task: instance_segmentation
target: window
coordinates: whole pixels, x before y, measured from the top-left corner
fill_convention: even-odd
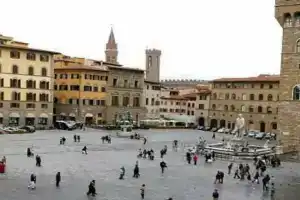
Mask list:
[[[151,104],[153,107],[155,100],[154,98],[151,98]]]
[[[295,26],[298,27],[300,26],[300,12],[296,12],[294,15],[295,22]]]
[[[205,95],[200,95],[200,100],[206,100],[207,98],[207,96]],[[229,95],[229,94],[228,93],[228,95]],[[228,98],[229,98],[229,97],[228,96]]]
[[[125,106],[125,107],[129,105],[129,97],[125,96],[127,97],[123,97],[123,106]],[[147,99],[148,99],[148,98],[147,97]]]
[[[255,88],[255,84],[251,84],[251,88]]]
[[[32,66],[31,65],[28,69],[28,75],[34,75],[34,70]]]
[[[264,88],[264,84],[260,84],[260,88],[263,89]]]
[[[149,56],[148,59],[148,67],[151,67],[152,65],[152,56]]]
[[[105,87],[101,87],[101,92],[106,92],[106,88]]]
[[[106,106],[106,101],[104,100],[100,100],[100,105],[102,106]]]
[[[117,96],[112,96],[112,101],[111,105],[114,106],[119,106],[119,97]]]
[[[226,93],[225,96],[225,100],[228,100],[229,98],[229,93]]]
[[[113,80],[113,86],[117,86],[117,79],[115,77]]]
[[[140,107],[140,98],[138,97],[134,97],[133,100],[133,106],[136,107]]]
[[[35,89],[36,87],[36,82],[32,80],[27,80],[26,83],[26,88],[31,89]]]
[[[42,68],[41,72],[41,76],[47,76],[47,69],[46,68]]]
[[[19,108],[20,106],[20,104],[18,103],[10,103],[10,108]]]
[[[224,105],[224,111],[228,111],[228,105]]]
[[[300,100],[300,85],[296,85],[293,89],[293,100]]]
[[[198,107],[198,109],[202,109],[203,111],[204,107],[204,104],[199,104]]]
[[[124,80],[124,87],[126,87],[127,89],[128,85],[128,80]],[[148,89],[148,88],[147,87],[147,89]]]
[[[34,109],[35,108],[35,104],[33,103],[27,103],[26,106],[27,109]]]
[[[28,61],[29,60],[33,60],[32,61],[36,60],[36,55],[33,53],[29,53],[31,52],[27,53],[26,57]]]
[[[14,59],[19,59],[20,57],[20,52],[16,51],[11,51],[10,53],[10,57]]]
[[[246,111],[246,109],[245,105],[242,105],[241,107],[241,111],[244,112]]]
[[[231,111],[235,111],[235,106],[233,105],[231,105]]]
[[[21,88],[21,80],[15,79],[10,79],[10,87],[13,88]]]
[[[271,84],[269,84],[269,89],[272,89],[273,87],[273,85]]]
[[[293,21],[292,23],[292,18],[291,14],[287,13],[285,13],[284,16],[284,26],[285,28],[292,27]]]
[[[46,94],[43,93],[39,95],[39,98],[41,102],[48,102],[49,100],[49,96],[50,95]]]
[[[254,108],[251,104],[249,107],[249,112],[252,112],[250,113],[254,112]]]
[[[135,81],[134,83],[134,87],[137,88],[138,88],[138,81]]]
[[[236,99],[236,95],[234,94],[232,94],[231,97],[234,101]]]
[[[0,100],[4,100],[4,92],[0,92]]]
[[[68,85],[63,85],[65,84],[59,86],[59,90],[66,91],[68,90]]]
[[[98,87],[96,86],[93,87],[93,92],[98,92]]]
[[[246,95],[247,94],[242,94],[242,100],[247,100]]]
[[[32,93],[26,93],[26,100],[29,101],[36,101],[36,94]]]
[[[98,113],[97,115],[99,119],[100,118],[102,117],[102,113]]]
[[[89,102],[89,105],[92,105],[90,106],[94,105],[94,100],[91,99],[87,102]]]
[[[92,86],[86,86],[85,84],[84,89],[84,91],[92,91]]]
[[[40,57],[40,61],[43,62],[48,62],[49,60],[49,56],[44,54],[41,54]]]
[[[38,124],[41,125],[47,125],[48,123],[48,118],[40,118],[42,117],[38,118]]]
[[[269,105],[267,108],[267,113],[270,114],[272,113],[272,109]]]
[[[260,101],[264,100],[263,94],[259,94],[259,99]]]
[[[73,91],[79,91],[80,87],[79,85],[70,85],[70,90]]]
[[[0,80],[0,87],[4,87],[4,79],[2,77]]]
[[[18,74],[18,66],[17,65],[13,65],[12,68],[12,73],[14,74]]]
[[[268,101],[272,101],[273,99],[273,97],[270,93],[267,98],[268,98]]]
[[[215,101],[217,98],[217,94],[215,93],[214,92],[212,96]]]
[[[255,100],[255,95],[254,94],[250,94],[249,100],[250,99],[251,100]]]
[[[258,113],[261,113],[263,109],[262,108],[261,106],[258,106]]]
[[[214,104],[212,104],[212,110],[216,110],[216,105]]]
[[[68,104],[73,104],[73,99],[68,99]]]
[[[145,104],[148,105],[149,101],[148,103],[149,99],[147,97],[146,100]]]
[[[194,115],[194,111],[191,111],[191,115],[193,116]]]

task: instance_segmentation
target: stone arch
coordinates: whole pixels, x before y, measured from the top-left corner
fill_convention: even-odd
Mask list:
[[[236,99],[236,94],[233,93],[231,96],[231,99],[234,100]]]
[[[264,98],[263,94],[259,94],[259,99],[260,101],[264,100]]]
[[[255,95],[254,94],[250,94],[249,97],[250,100],[255,100]]]
[[[225,128],[226,126],[226,122],[223,118],[221,121],[220,119],[220,126],[221,128]]]
[[[271,114],[272,112],[272,107],[271,106],[267,106],[267,108],[266,109],[268,114]]]
[[[241,111],[244,112],[246,112],[246,106],[244,105],[241,106]]]
[[[217,128],[218,127],[218,123],[217,119],[211,119],[210,123],[210,127],[213,128]]]
[[[260,121],[260,132],[265,132],[266,130],[266,125],[264,121]]]
[[[199,117],[198,121],[198,125],[201,126],[205,126],[205,121],[204,117]]]
[[[248,111],[252,113],[253,111],[254,113],[254,106],[250,105],[248,109]]]
[[[28,69],[28,75],[34,75],[34,70],[33,66],[29,66]]]
[[[257,112],[260,113],[262,113],[263,110],[262,106],[258,106]]]
[[[298,84],[294,86],[293,88],[292,95],[293,93],[292,97],[293,95],[293,100],[300,100],[300,84]]]
[[[273,98],[272,94],[269,94],[267,98],[268,101],[272,101],[273,99]]]

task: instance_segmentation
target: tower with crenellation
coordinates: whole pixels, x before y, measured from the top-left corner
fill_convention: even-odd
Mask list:
[[[146,49],[145,54],[146,52],[146,79],[147,81],[158,82],[160,81],[160,63],[161,51],[156,49]]]

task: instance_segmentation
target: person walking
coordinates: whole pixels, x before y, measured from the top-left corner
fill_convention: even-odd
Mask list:
[[[141,199],[143,200],[145,196],[145,184],[142,184],[140,191],[141,193],[140,192],[141,196]]]
[[[213,200],[218,200],[219,198],[219,194],[217,189],[216,188],[212,194]]]
[[[56,187],[59,187],[60,186],[61,176],[60,172],[57,172],[56,177]]]

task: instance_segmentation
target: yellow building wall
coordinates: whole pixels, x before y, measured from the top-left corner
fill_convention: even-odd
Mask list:
[[[104,73],[92,71],[81,72],[77,70],[67,70],[67,72],[63,70],[58,70],[55,72],[57,75],[57,79],[55,79],[55,83],[57,86],[58,90],[54,91],[54,96],[58,99],[60,103],[67,103],[68,98],[69,99],[87,99],[104,100],[107,96],[107,92],[101,92],[101,87],[105,87],[106,89],[106,81],[98,80],[87,80],[84,78],[85,74],[89,74],[103,76],[107,76],[107,73],[104,72]],[[80,91],[72,91],[71,92],[70,87],[68,91],[60,91],[59,89],[59,85],[80,85]],[[96,92],[84,91],[84,86],[86,85],[92,86],[97,86],[98,88],[98,92]],[[80,74],[81,79],[71,79],[71,74]],[[60,74],[68,74],[68,79],[60,79]]]
[[[52,102],[53,94],[53,75],[52,62],[53,60],[51,54],[44,53],[49,56],[49,62],[40,62],[40,53],[32,52],[36,54],[36,60],[34,61],[27,60],[26,55],[29,51],[23,50],[22,51],[18,50],[20,53],[20,59],[14,59],[10,58],[10,49],[4,48],[0,48],[1,52],[0,61],[1,69],[0,78],[4,78],[4,86],[0,90],[4,92],[4,100],[11,100],[12,95],[10,94],[14,91],[21,93],[21,101],[26,101],[26,92],[33,92],[37,94],[37,101],[39,97],[39,93],[44,93],[49,94],[49,98]],[[15,78],[21,80],[21,88],[10,88],[10,79]],[[32,80],[36,81],[36,89],[26,89],[26,80]],[[50,90],[39,89],[39,85],[40,81],[46,81],[50,83]],[[12,74],[12,66],[17,64],[18,68],[18,74]],[[34,69],[34,75],[28,75],[28,69],[31,65]],[[47,76],[43,77],[41,76],[42,68],[47,68]]]

